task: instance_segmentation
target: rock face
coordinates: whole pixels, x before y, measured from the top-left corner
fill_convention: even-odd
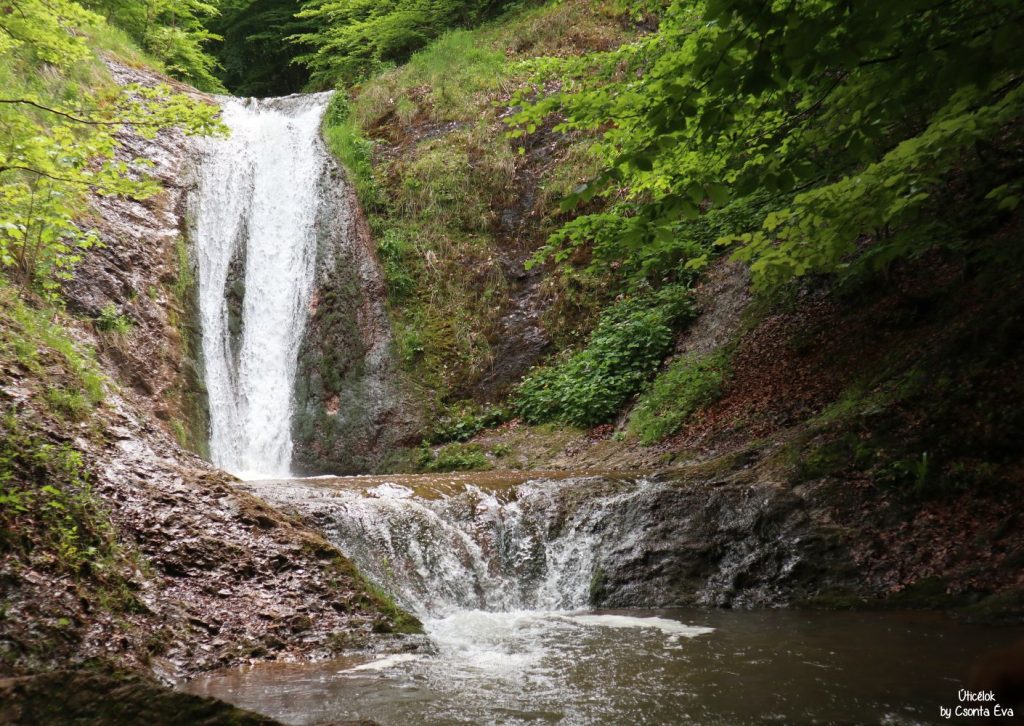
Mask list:
[[[330,174],[321,181],[323,202],[318,223],[318,248],[315,286],[306,334],[299,353],[295,395],[293,467],[298,474],[355,474],[378,469],[389,450],[418,441],[422,425],[412,400],[403,387],[401,374],[393,353],[391,331],[385,307],[384,279],[374,254],[370,233],[354,194],[341,168],[334,164]]]
[[[855,586],[857,579],[839,529],[824,518],[816,503],[782,486],[763,482],[681,480],[654,493],[625,516],[642,535],[621,538],[620,543],[610,548],[595,582],[593,604],[609,607],[658,607],[688,605],[727,607],[772,607],[812,598],[822,591]]]
[[[126,162],[142,157],[155,162],[150,172],[161,184],[160,194],[141,201],[120,197],[98,197],[94,202],[103,246],[85,257],[64,290],[72,310],[96,320],[107,311],[118,314],[131,325],[126,332],[102,334],[95,340],[105,364],[116,373],[135,405],[151,413],[183,445],[208,459],[209,415],[202,370],[201,334],[197,304],[195,249],[189,239],[188,201],[197,176],[192,172],[192,142],[176,130],[163,131],[149,141],[127,130],[121,133],[119,154]],[[360,473],[378,468],[386,452],[395,446],[418,442],[421,428],[418,409],[402,386],[399,368],[393,357],[390,326],[385,309],[384,284],[365,219],[340,167],[332,162],[330,174],[321,179],[317,264],[313,302],[297,366],[293,427],[295,470],[302,473]],[[229,273],[228,306],[232,345],[239,343],[245,272],[245,245],[239,245]],[[216,100],[157,75],[110,62],[111,72],[119,83],[149,85],[171,83],[177,91],[192,94],[199,103]]]
[[[97,320],[105,311],[120,315],[129,327],[124,331],[101,334],[97,341],[102,360],[124,386],[133,404],[155,416],[185,446],[202,455],[208,442],[205,397],[201,376],[200,343],[194,295],[194,269],[183,233],[188,187],[183,173],[189,157],[189,140],[177,129],[162,130],[154,139],[146,139],[127,129],[119,133],[118,159],[129,164],[136,159],[150,159],[154,165],[146,172],[160,182],[162,189],[157,195],[142,201],[120,196],[95,197],[93,204],[96,226],[103,246],[90,251],[81,261],[63,291],[71,311]],[[213,99],[159,75],[109,61],[110,72],[119,83],[152,86],[165,83],[203,103]]]
[[[180,183],[189,156],[188,139],[167,131],[149,142],[126,131],[121,137],[123,159],[150,158],[164,191],[144,202],[115,196],[94,201],[103,246],[87,255],[64,291],[76,318],[60,318],[75,342],[96,348],[109,380],[105,401],[73,421],[47,406],[47,388],[70,377],[65,359],[40,343],[38,354],[47,364],[36,371],[23,367],[0,345],[0,407],[40,438],[41,452],[64,451],[82,466],[83,495],[97,502],[96,527],[109,534],[124,557],[113,563],[86,564],[71,577],[43,555],[44,547],[0,548],[0,675],[21,675],[98,661],[147,672],[168,683],[204,669],[259,660],[316,657],[375,641],[379,633],[417,628],[415,622],[370,588],[345,558],[320,536],[235,487],[238,481],[185,450],[183,444],[200,452],[207,436],[197,372],[192,309],[193,266],[182,234],[187,188]],[[154,74],[113,65],[112,72],[120,82],[154,84],[169,81]],[[368,329],[364,350],[385,357],[385,328]],[[47,477],[27,470],[13,482],[32,493],[47,484]],[[129,323],[119,331],[88,323],[106,316],[108,309]],[[0,323],[19,335],[17,327],[5,318]]]
[[[238,481],[184,451],[126,400],[111,392],[105,405],[95,411],[88,425],[68,432],[66,422],[50,419],[44,430],[53,448],[65,445],[69,435],[87,473],[90,487],[130,565],[119,598],[128,604],[110,605],[90,593],[89,576],[102,583],[111,577],[111,563],[81,575],[76,583],[44,560],[22,559],[8,551],[0,559],[0,578],[4,595],[4,615],[0,638],[0,675],[16,675],[97,660],[149,672],[166,681],[174,681],[198,671],[267,659],[283,660],[326,656],[341,649],[365,646],[385,632],[416,630],[415,622],[369,588],[351,564],[323,538],[235,486]],[[23,420],[39,420],[47,416],[36,408],[43,382],[16,372],[0,388],[0,400]],[[55,634],[51,623],[64,623]]]
[[[63,724],[100,723],[144,726],[152,724],[168,723],[171,718],[178,723],[201,724],[205,726],[270,726],[279,722],[265,717],[238,709],[223,702],[168,689],[142,676],[68,671],[0,680],[0,722],[11,724]]]

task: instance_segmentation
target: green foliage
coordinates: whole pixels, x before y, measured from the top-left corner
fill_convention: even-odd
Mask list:
[[[79,350],[57,318],[56,311],[46,308],[38,310],[25,304],[12,289],[0,281],[0,299],[4,315],[0,319],[0,352],[12,351],[21,366],[37,377],[47,377],[49,361],[45,356],[51,351],[58,356],[61,365],[71,376],[70,384],[63,386],[50,386],[56,392],[52,401],[69,413],[81,414],[82,405],[96,406],[105,398],[105,380],[95,360],[92,349]],[[71,391],[75,391],[75,402],[69,405],[62,405]]]
[[[429,441],[434,444],[466,441],[484,429],[491,428],[509,419],[508,412],[499,407],[481,407],[471,404],[464,404],[450,408],[442,413],[434,427]]]
[[[686,289],[680,285],[670,285],[657,291],[625,298],[604,312],[586,347],[560,363],[532,371],[521,383],[515,395],[515,412],[530,424],[557,421],[579,426],[590,426],[607,422],[617,414],[630,396],[639,391],[672,349],[675,330],[692,318],[695,312]]]
[[[226,87],[238,96],[277,96],[300,91],[309,80],[309,71],[294,61],[295,57],[308,49],[289,41],[291,36],[313,32],[315,28],[312,23],[295,17],[301,5],[300,0],[224,0],[219,6],[220,14],[209,19],[205,25],[222,40],[209,46],[221,65],[217,75]]]
[[[306,0],[298,17],[311,25],[313,30],[296,35],[293,39],[313,49],[297,58],[311,70],[313,82],[323,85],[354,82],[393,63],[405,61],[417,50],[449,29],[474,25],[502,8],[505,0],[440,0],[436,3],[419,0],[390,0],[370,2],[366,0]],[[457,72],[457,64],[448,69]]]
[[[677,432],[694,413],[718,398],[726,375],[729,354],[725,351],[705,356],[685,356],[674,361],[656,378],[640,398],[629,419],[629,431],[640,439],[641,443],[648,445],[655,443]]]
[[[375,180],[372,159],[374,142],[364,136],[357,121],[353,118],[351,105],[346,95],[342,92],[338,92],[332,97],[325,114],[323,128],[324,137],[331,151],[350,173],[350,179],[364,208],[371,210],[380,207],[383,202],[378,184]]]
[[[13,411],[0,419],[0,523],[0,538],[6,547],[22,548],[30,530],[37,541],[30,555],[41,564],[55,566],[76,573],[87,563],[94,567],[117,553],[117,544],[108,520],[91,492],[80,452],[67,445],[56,445],[24,428]]]
[[[53,386],[46,389],[44,397],[50,408],[57,416],[75,421],[83,420],[89,411],[90,407],[88,400],[81,392],[67,389],[57,386]]]
[[[537,65],[537,88],[519,94],[526,107],[514,118],[516,136],[531,133],[555,113],[560,131],[600,131],[604,170],[566,200],[569,205],[603,196],[618,201],[616,211],[576,219],[554,237],[548,252],[566,258],[563,248],[591,245],[605,264],[626,260],[655,271],[671,270],[680,257],[698,252],[686,248],[686,224],[709,211],[767,195],[774,201],[755,215],[755,229],[724,230],[720,242],[737,244],[735,256],[750,263],[757,282],[771,284],[812,272],[841,272],[856,264],[883,267],[897,257],[912,258],[937,245],[970,245],[972,227],[959,224],[963,217],[994,219],[1019,205],[1020,120],[1024,102],[1024,46],[1014,40],[1024,34],[1024,15],[1012,0],[951,0],[937,5],[927,0],[870,0],[852,5],[842,0],[766,4],[757,0],[711,0],[695,3],[677,0],[664,10],[658,31],[636,43],[575,63],[556,60]],[[542,80],[562,73],[561,91],[532,102]],[[954,220],[948,210],[966,204],[973,213]],[[694,268],[707,261],[703,252],[691,257]]]
[[[215,107],[172,93],[166,86],[117,88],[109,80],[101,61],[90,47],[87,32],[99,32],[104,26],[100,17],[67,0],[43,3],[29,2],[18,6],[24,12],[0,14],[0,65],[0,84],[5,89],[0,102],[0,266],[17,282],[53,297],[83,253],[98,244],[98,236],[84,223],[89,195],[125,195],[144,199],[159,188],[142,173],[151,163],[141,158],[128,163],[115,158],[118,130],[130,123],[136,132],[151,138],[160,128],[179,124],[187,133],[207,133],[220,129]]]
[[[133,328],[133,324],[132,320],[120,312],[115,304],[109,302],[101,311],[95,322],[96,328],[101,331],[123,335],[129,332]]]
[[[138,45],[162,63],[167,72],[205,91],[224,92],[224,87],[215,75],[216,61],[207,51],[206,47],[211,41],[220,40],[219,36],[209,31],[204,24],[219,13],[217,5],[199,0],[148,0],[141,2],[134,0],[81,0],[84,6],[104,16],[108,22],[125,30]]]
[[[494,347],[499,335],[499,311],[506,310],[512,288],[507,275],[513,245],[535,245],[532,235],[544,236],[557,221],[557,190],[569,191],[590,174],[595,158],[568,146],[534,158],[518,155],[498,117],[505,111],[495,103],[530,76],[523,59],[535,55],[573,55],[589,45],[606,46],[617,44],[625,31],[617,21],[578,1],[523,7],[471,31],[449,31],[413,55],[406,64],[373,77],[332,100],[324,131],[334,153],[344,162],[367,214],[387,282],[389,309],[397,351],[410,377],[418,383],[426,405],[443,411],[450,402],[478,395],[481,386],[502,385],[504,380],[480,384],[495,368]],[[557,309],[543,321],[548,332],[561,343],[562,328],[576,326],[580,316]],[[562,299],[545,287],[546,297]],[[579,296],[571,296],[575,314]],[[601,300],[611,297],[602,286]]]
[[[435,456],[427,446],[422,449],[419,465],[422,470],[430,472],[443,472],[477,470],[482,470],[492,468],[482,447],[477,444],[467,444],[455,443],[442,447]]]

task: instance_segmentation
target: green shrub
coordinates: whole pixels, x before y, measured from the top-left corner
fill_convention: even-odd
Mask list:
[[[424,447],[420,465],[423,470],[433,472],[443,472],[477,470],[490,469],[490,464],[482,447],[476,444],[463,444],[457,443],[442,447],[435,456],[428,448]]]
[[[100,331],[121,334],[125,334],[131,330],[133,326],[131,319],[119,312],[117,306],[112,303],[108,303],[101,311],[99,315],[95,320],[95,326]]]
[[[498,425],[508,419],[508,414],[504,409],[497,407],[479,409],[475,407],[466,407],[447,410],[440,416],[430,439],[431,443],[441,443],[461,441],[466,441],[482,430]]]
[[[687,356],[674,361],[655,379],[649,389],[642,395],[629,420],[629,431],[640,439],[641,443],[648,445],[661,440],[677,432],[694,413],[718,398],[727,369],[728,356],[724,351],[706,356]]]
[[[579,426],[591,426],[609,421],[618,413],[628,398],[638,392],[672,349],[675,330],[695,314],[689,294],[682,285],[671,285],[654,292],[636,295],[620,301],[603,313],[587,347],[561,363],[535,370],[524,379],[515,395],[515,412],[530,424],[557,421]]]

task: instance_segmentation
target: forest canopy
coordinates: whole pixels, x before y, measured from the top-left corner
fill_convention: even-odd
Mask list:
[[[530,133],[551,118],[557,130],[598,133],[605,169],[569,199],[569,205],[602,197],[611,203],[606,211],[577,217],[559,230],[536,259],[571,260],[575,248],[591,246],[595,265],[621,265],[635,275],[651,278],[705,265],[711,251],[693,244],[694,222],[709,210],[731,209],[748,224],[724,232],[716,242],[735,245],[735,256],[750,263],[756,279],[767,284],[812,272],[844,272],[868,264],[881,268],[895,258],[912,258],[938,247],[965,248],[1020,204],[1022,152],[1020,129],[1024,107],[1024,10],[1013,0],[865,0],[822,0],[764,3],[757,0],[710,0],[705,3],[675,2],[664,11],[658,30],[634,44],[584,59],[551,59],[538,64],[536,85],[518,96],[525,107],[515,118],[516,134]],[[563,90],[532,102],[545,80],[562,80]],[[986,249],[986,253],[1009,254],[1016,251]]]

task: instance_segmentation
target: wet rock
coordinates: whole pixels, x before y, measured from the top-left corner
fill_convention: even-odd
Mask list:
[[[386,313],[384,280],[375,256],[369,230],[352,189],[340,168],[322,182],[323,205],[318,225],[318,250],[313,303],[305,337],[299,352],[295,395],[293,469],[306,474],[359,473],[375,470],[392,449],[419,441],[423,421],[405,386],[393,350],[389,320]]]
[[[493,609],[574,609],[588,606],[641,608],[687,606],[774,607],[808,599],[825,589],[870,589],[853,565],[847,541],[818,499],[742,472],[722,478],[675,473],[656,477],[597,476],[550,479],[535,477],[521,483],[462,475],[465,486],[433,491],[424,477],[388,478],[414,490],[417,495],[394,498],[372,496],[362,488],[374,486],[364,478],[333,483],[246,484],[247,488],[302,513],[404,605],[419,613],[454,608]],[[388,625],[373,623],[375,631]]]
[[[278,721],[239,709],[216,699],[177,692],[139,674],[100,673],[84,671],[59,671],[41,675],[0,680],[0,722],[7,724],[104,724],[151,726],[155,724],[194,724],[198,726],[270,726]]]

